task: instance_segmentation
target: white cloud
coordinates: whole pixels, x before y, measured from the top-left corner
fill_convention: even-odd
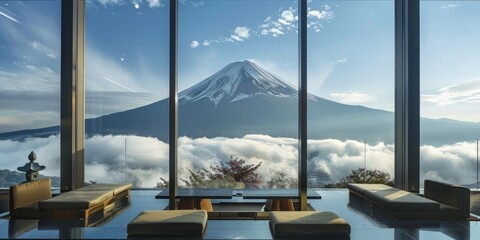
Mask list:
[[[210,41],[205,40],[202,45],[205,46],[210,46]]]
[[[192,41],[192,43],[190,45],[191,48],[195,48],[199,46],[199,42],[197,41]]]
[[[230,38],[236,41],[242,41],[249,38],[250,36],[250,29],[246,27],[236,27],[234,31],[233,32],[234,34],[230,36]]]
[[[151,8],[164,7],[165,5],[166,4],[162,2],[164,1],[158,0],[147,0],[149,7]]]
[[[48,47],[38,42],[34,41],[31,43],[31,47],[37,51],[45,55],[50,58],[54,59],[58,59],[60,54],[59,53],[58,51]]]
[[[192,1],[191,4],[192,6],[197,7],[203,6],[205,2],[203,1]]]
[[[360,105],[376,101],[377,99],[376,97],[368,93],[364,93],[350,90],[342,93],[329,93],[330,97],[334,100],[345,104],[349,104]]]
[[[328,11],[324,10],[322,11],[314,10],[310,10],[312,11],[308,11],[308,17],[313,18],[319,19],[320,20],[331,19],[335,16],[334,15],[333,11]]]
[[[274,28],[272,28],[267,31],[270,33],[272,33],[273,36],[276,37],[280,35],[284,35],[284,32],[280,31],[281,30]]]
[[[291,7],[289,9],[279,12],[274,16],[269,16],[264,19],[263,23],[259,25],[253,30],[246,26],[239,27],[235,28],[234,33],[227,37],[220,37],[216,40],[203,40],[210,43],[217,42],[232,42],[232,43],[245,41],[247,39],[252,35],[257,36],[269,36],[278,37],[282,35],[285,35],[293,31],[297,32],[298,24],[298,17],[296,14],[298,10]],[[320,30],[323,26],[320,21],[328,20],[334,18],[334,14],[330,6],[324,5],[322,11],[314,10],[309,9],[308,16],[311,20],[308,24],[308,28],[312,28],[316,32],[320,32]],[[205,46],[210,46],[210,44],[202,44]]]
[[[244,41],[244,40],[236,35],[232,35],[229,37],[233,40],[238,41]]]
[[[292,10],[286,10],[282,12],[281,17],[277,21],[282,24],[285,25],[290,25],[294,23],[298,18],[294,15],[294,10],[290,9]]]
[[[469,81],[449,86],[439,89],[436,94],[423,94],[421,97],[423,101],[428,102],[435,103],[440,106],[443,106],[460,103],[480,103],[480,79],[477,79]]]
[[[128,136],[95,136],[86,140],[86,180],[95,180],[99,182],[119,183],[130,182],[139,187],[154,187],[161,176],[168,180],[168,144],[155,138]],[[291,138],[275,138],[264,135],[247,135],[241,138],[195,138],[179,137],[179,177],[185,179],[188,175],[188,169],[207,169],[211,166],[219,165],[221,161],[227,161],[232,155],[244,159],[248,165],[263,162],[257,173],[267,181],[275,172],[284,171],[291,177],[297,177],[298,155],[298,140]],[[387,172],[393,178],[394,162],[394,145],[380,142],[366,144],[362,142],[353,140],[342,141],[334,139],[325,139],[319,140],[309,139],[308,167],[310,172],[321,171],[329,174],[330,181],[338,181],[355,169],[363,167],[366,153],[366,169],[376,169]],[[459,142],[454,144],[439,146],[425,145],[421,147],[421,178],[426,178],[460,184],[470,184],[475,182],[476,170],[476,142]],[[30,138],[23,141],[9,140],[0,140],[0,165],[4,169],[13,170],[27,160],[27,156],[30,151],[35,151],[38,157],[37,162],[48,167],[42,174],[53,176],[59,176],[60,160],[60,143],[59,136],[52,136],[48,138]]]
[[[476,177],[476,157],[477,155],[476,142],[459,142],[451,145],[435,146],[429,145],[425,145],[420,148],[421,164],[421,176],[430,179],[448,182],[458,184],[470,184],[476,182],[475,175]]]
[[[449,5],[445,5],[441,6],[442,9],[446,9],[455,8],[459,6],[460,5],[454,4],[447,4]]]
[[[345,57],[343,57],[341,58],[336,60],[335,62],[338,63],[347,63],[348,61],[349,60]]]
[[[99,3],[105,6],[110,5],[121,5],[126,4],[126,1],[124,0],[98,0]]]

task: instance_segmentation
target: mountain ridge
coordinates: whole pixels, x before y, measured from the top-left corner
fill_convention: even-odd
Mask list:
[[[178,136],[199,137],[242,137],[247,134],[265,134],[275,137],[298,138],[298,92],[294,87],[249,60],[229,64],[204,80],[179,93],[178,110]],[[307,107],[308,119],[308,139],[335,138],[333,139],[365,139],[394,143],[394,113],[358,105],[347,105],[309,94]],[[130,135],[155,137],[163,141],[168,141],[169,99],[167,98],[147,105],[86,120],[85,125],[87,137],[98,135]],[[472,139],[480,135],[480,124],[468,122],[453,122],[449,120],[438,120],[421,118],[421,128],[423,133],[432,138],[444,138],[448,136],[452,139]],[[4,133],[0,133],[0,139],[35,137],[45,137],[59,132],[59,126]]]

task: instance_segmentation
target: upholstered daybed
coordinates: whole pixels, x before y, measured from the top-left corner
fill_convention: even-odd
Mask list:
[[[425,180],[424,185],[424,197],[402,190],[382,184],[348,184],[351,199],[360,197],[373,205],[385,211],[395,218],[400,219],[468,219],[470,216],[470,189],[460,186],[443,183],[431,180]]]
[[[104,218],[125,205],[129,204],[131,184],[95,184],[91,185],[53,197],[51,193],[51,183],[49,178],[25,183],[10,187],[10,218],[30,218],[53,219],[60,219],[83,220],[86,225]]]

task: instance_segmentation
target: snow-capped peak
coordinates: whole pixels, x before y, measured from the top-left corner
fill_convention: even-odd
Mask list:
[[[297,97],[297,91],[294,87],[282,80],[278,77],[268,72],[256,64],[248,60],[240,62],[235,62],[228,65],[208,78],[185,90],[179,94],[179,99],[182,103],[191,102],[206,98],[211,101],[217,106],[221,102],[231,102],[236,101],[256,95],[261,94],[266,94],[283,97]]]

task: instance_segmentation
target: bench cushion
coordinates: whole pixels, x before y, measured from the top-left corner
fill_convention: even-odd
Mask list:
[[[131,189],[132,185],[133,184],[93,184],[86,186],[76,190],[77,191],[105,191],[103,192],[112,191],[113,193],[113,195],[117,195],[120,193]]]
[[[412,193],[405,191],[396,189],[398,190],[386,190],[373,192],[369,191],[365,191],[365,197],[389,210],[396,212],[397,211],[422,212],[438,212],[440,209],[440,204],[436,202],[429,199],[424,198]]]
[[[369,191],[373,192],[380,191],[388,190],[392,190],[396,189],[392,187],[387,185],[381,184],[355,184],[349,183],[347,186],[348,189],[358,194],[359,195],[363,196],[365,195],[365,191]]]
[[[72,191],[63,193],[53,198],[39,202],[39,210],[83,210],[87,209],[113,197],[113,191]]]
[[[207,212],[204,210],[165,210],[163,211],[145,211],[141,213],[127,225],[127,233],[130,235],[157,235],[180,236],[202,236],[204,232],[207,222]]]
[[[276,211],[270,213],[270,225],[274,235],[274,237],[280,238],[285,237],[293,237],[300,238],[313,237],[328,236],[332,237],[339,236],[350,236],[350,225],[343,219],[332,212],[322,212],[310,211],[294,212]]]

